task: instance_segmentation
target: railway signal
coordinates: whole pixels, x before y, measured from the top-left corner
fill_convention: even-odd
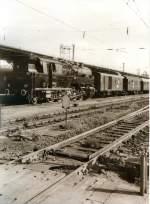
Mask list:
[[[70,107],[70,98],[66,95],[65,94],[62,98],[62,109],[63,107],[66,111],[66,125],[65,126],[67,130],[67,120],[68,110]]]

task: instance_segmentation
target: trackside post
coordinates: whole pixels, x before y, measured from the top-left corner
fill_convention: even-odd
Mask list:
[[[0,129],[1,127],[1,103],[0,105]]]
[[[65,124],[66,130],[67,128],[67,120],[68,110],[70,107],[70,98],[66,95],[65,94],[62,98],[62,108],[64,108],[66,112],[66,117],[65,122],[66,120]]]
[[[140,195],[143,196],[144,196],[144,193],[147,193],[147,157],[146,153],[144,153],[141,155],[140,164]]]

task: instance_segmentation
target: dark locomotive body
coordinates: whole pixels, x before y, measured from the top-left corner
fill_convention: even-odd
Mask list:
[[[88,72],[83,72],[86,70],[79,66],[72,66],[71,64],[63,63],[51,60],[35,57],[32,59],[16,60],[13,64],[13,69],[2,72],[0,77],[1,81],[0,88],[0,93],[9,96],[20,96],[26,100],[30,103],[34,103],[52,100],[56,101],[60,99],[63,94],[66,93],[74,95],[83,91],[83,88],[88,89],[85,87],[91,87],[93,83],[93,78],[92,73],[88,68]]]
[[[42,98],[42,91],[40,94],[37,90],[36,92],[36,87],[47,87],[49,82],[48,75],[43,73],[42,67],[38,59],[34,60],[20,60],[13,62],[13,69],[9,70],[9,73],[8,70],[6,75],[6,71],[4,72],[3,73],[1,77],[3,80],[3,87],[1,90],[1,94],[4,94],[10,97],[16,96],[19,97],[19,96],[24,98],[24,99],[29,101],[31,103],[35,101],[37,97],[37,94],[39,98]],[[5,77],[5,82],[4,80]]]

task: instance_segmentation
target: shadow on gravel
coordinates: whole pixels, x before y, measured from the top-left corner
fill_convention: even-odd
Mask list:
[[[139,192],[131,191],[120,189],[113,189],[99,188],[91,188],[87,190],[92,191],[100,192],[109,193],[115,193],[119,194],[134,195],[139,195]]]
[[[10,105],[20,105],[28,103],[27,102],[24,97],[18,96],[0,96],[0,104],[9,106]]]

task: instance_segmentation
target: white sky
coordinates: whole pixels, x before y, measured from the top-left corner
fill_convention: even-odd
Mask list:
[[[122,63],[125,62],[125,71],[136,73],[138,69],[149,72],[149,27],[150,23],[149,0],[69,0],[7,0],[0,0],[0,44],[17,47],[41,53],[59,57],[59,50],[60,44],[68,45],[75,44],[75,60],[111,68],[122,70]],[[29,7],[32,7],[45,14],[39,13]],[[140,18],[140,16],[146,22],[146,26]],[[121,52],[115,49],[125,48]],[[19,3],[20,1],[24,3],[27,7]],[[85,37],[83,40],[83,31],[85,31]],[[126,32],[128,26],[128,36]],[[125,4],[129,1],[128,6]],[[106,49],[114,49],[111,51]]]

